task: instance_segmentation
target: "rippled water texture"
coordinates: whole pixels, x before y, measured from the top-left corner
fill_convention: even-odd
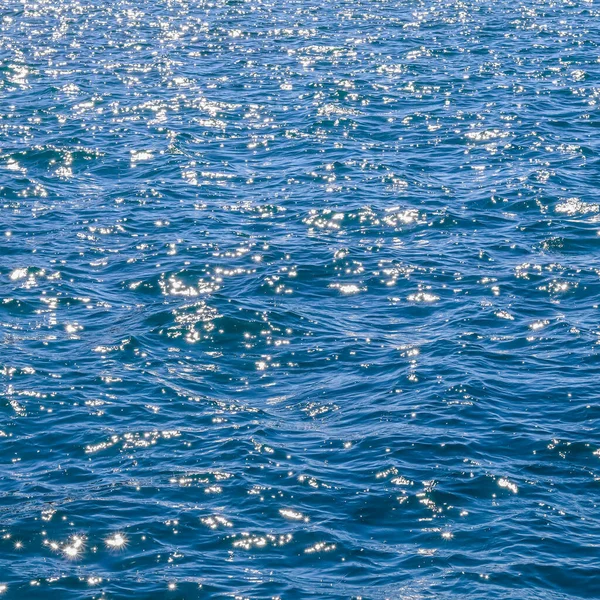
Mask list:
[[[600,252],[600,14],[593,3],[569,1],[247,0],[4,0],[0,7],[0,288],[1,374],[0,591],[8,598],[390,598],[565,599],[598,597],[600,588],[599,460]]]

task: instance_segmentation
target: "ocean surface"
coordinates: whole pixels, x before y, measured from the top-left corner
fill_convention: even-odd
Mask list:
[[[305,0],[3,0],[0,7],[0,594],[9,599],[191,598],[538,599],[600,598],[600,10],[597,3],[579,1]]]

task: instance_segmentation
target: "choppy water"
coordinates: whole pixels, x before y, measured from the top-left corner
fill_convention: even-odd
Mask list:
[[[600,596],[599,460],[600,256],[600,14],[595,3],[565,1],[355,1],[5,0],[0,7],[0,276],[1,374],[0,590],[9,598],[270,598],[591,598]]]

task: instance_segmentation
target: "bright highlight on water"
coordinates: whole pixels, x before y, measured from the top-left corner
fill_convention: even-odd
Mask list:
[[[596,3],[570,0],[479,1],[143,0],[5,0],[0,6],[0,397],[0,557],[1,598],[51,599],[160,598],[570,599],[599,597],[600,410],[597,400],[600,348],[600,118],[600,14]]]

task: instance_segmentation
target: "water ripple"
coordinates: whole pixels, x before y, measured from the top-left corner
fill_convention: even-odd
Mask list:
[[[0,594],[13,598],[195,597],[284,598],[595,598],[600,584],[597,562],[598,408],[595,398],[600,337],[598,142],[599,13],[593,1],[441,2],[171,1],[6,0],[0,15],[0,247],[1,405]]]

